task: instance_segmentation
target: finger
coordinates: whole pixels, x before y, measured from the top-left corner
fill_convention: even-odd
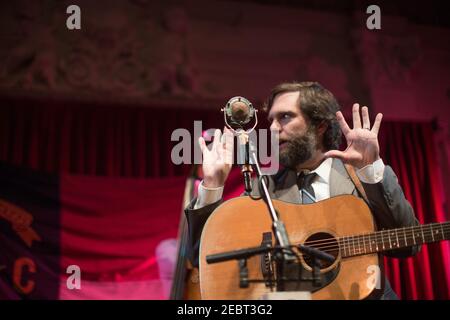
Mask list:
[[[227,134],[227,136],[225,138],[224,151],[223,149],[224,155],[225,164],[230,165],[232,165],[233,161],[234,153],[234,145],[233,147],[234,142],[234,138],[232,134]]]
[[[222,144],[224,145],[228,143],[231,136],[231,138],[233,137],[233,133],[232,132],[229,128],[225,127],[224,128],[224,129],[222,137]]]
[[[359,109],[359,104],[355,103],[353,106],[352,112],[353,118],[353,128],[356,129],[361,128],[361,123]]]
[[[345,137],[347,135],[351,130],[348,125],[343,115],[339,110],[336,114],[336,117],[342,131]]]
[[[327,158],[338,158],[344,161],[345,160],[347,159],[347,155],[343,152],[338,150],[331,150],[327,152],[323,155]]]
[[[203,137],[199,137],[198,142],[200,148],[202,153],[203,153],[205,148],[206,148],[206,144],[204,139]]]
[[[375,119],[375,121],[371,131],[375,133],[376,134],[378,134],[381,123],[382,117],[383,119],[383,115],[382,113],[378,113]]]
[[[218,129],[216,129],[214,133],[214,142],[213,140],[212,150],[216,149],[220,142],[221,138],[221,131]]]
[[[222,136],[222,144],[224,147],[228,147],[229,146],[233,143],[234,139],[234,137],[233,133],[229,130],[224,130],[224,134]]]
[[[362,112],[363,128],[366,129],[370,130],[370,121],[368,112],[368,108],[365,106],[362,107]]]
[[[223,132],[224,134],[228,132],[230,130],[225,126],[224,125]]]

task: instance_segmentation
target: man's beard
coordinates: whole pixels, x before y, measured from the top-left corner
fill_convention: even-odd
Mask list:
[[[317,142],[315,134],[314,129],[315,128],[309,127],[306,133],[294,137],[292,140],[288,141],[286,147],[280,150],[280,163],[284,166],[291,169],[295,169],[298,165],[303,163],[311,158],[315,149]]]

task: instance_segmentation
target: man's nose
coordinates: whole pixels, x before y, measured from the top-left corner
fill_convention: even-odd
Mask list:
[[[275,120],[271,123],[270,128],[270,130],[275,131],[279,131],[277,132],[281,131],[281,127],[279,123],[277,123],[279,122]]]

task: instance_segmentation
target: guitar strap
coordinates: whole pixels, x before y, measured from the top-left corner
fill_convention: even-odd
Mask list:
[[[366,202],[367,203],[369,203],[367,196],[359,178],[358,177],[354,168],[354,167],[348,164],[344,164],[345,167],[349,175],[357,190],[362,197]]]
[[[362,185],[360,180],[357,175],[354,167],[348,164],[344,164],[345,167],[347,171],[359,194],[360,194],[367,204],[369,204],[368,198]],[[384,291],[386,278],[387,277],[383,276],[381,278],[381,286],[382,290],[375,290],[371,295],[373,294],[373,297],[380,297],[383,291]],[[379,264],[381,274],[384,274],[384,264],[381,259],[380,253],[379,256],[379,261],[382,261]]]

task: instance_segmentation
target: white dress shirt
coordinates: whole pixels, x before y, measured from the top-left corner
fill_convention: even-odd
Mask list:
[[[332,162],[332,158],[328,158],[321,163],[316,169],[311,171],[316,173],[318,177],[311,184],[314,190],[316,201],[318,201],[330,198],[330,188],[329,184]],[[358,177],[363,183],[374,184],[380,182],[383,177],[385,166],[381,158],[372,164],[355,171]],[[198,191],[198,197],[194,209],[198,209],[215,202],[222,198],[224,187],[211,188],[203,186],[203,181],[199,184]]]

